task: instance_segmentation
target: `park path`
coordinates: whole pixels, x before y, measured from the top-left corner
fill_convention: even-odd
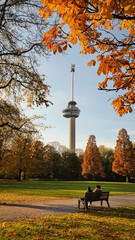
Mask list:
[[[21,203],[21,202],[13,204],[9,204],[1,203],[0,206],[0,222],[16,221],[17,220],[27,219],[33,217],[43,217],[49,215],[54,215],[70,213],[74,213],[78,211],[77,208],[78,199],[61,199],[57,200],[51,200],[37,201]],[[130,194],[126,195],[122,195],[110,196],[109,198],[109,202],[111,207],[119,207],[130,206],[135,205],[135,194]],[[100,202],[94,202],[92,208],[96,207],[100,205]],[[103,202],[103,207],[107,207],[107,206],[106,202]]]

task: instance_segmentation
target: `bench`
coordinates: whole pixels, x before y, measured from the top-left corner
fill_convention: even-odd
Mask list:
[[[102,192],[96,191],[98,192],[90,192],[85,194],[85,198],[83,199],[79,199],[78,202],[78,207],[80,210],[80,203],[82,203],[85,210],[88,210],[88,203],[90,203],[90,204],[95,201],[100,201],[101,203],[101,207],[103,203],[103,201],[106,201],[107,204],[110,209],[110,205],[108,200],[109,198],[109,192]]]

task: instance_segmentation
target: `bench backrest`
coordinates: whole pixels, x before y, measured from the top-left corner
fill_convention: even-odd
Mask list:
[[[101,197],[100,195],[100,200],[103,200],[106,199],[104,200],[108,199],[109,195],[109,192],[102,192]]]
[[[85,201],[89,201],[93,199],[93,192],[92,192],[87,193],[86,191],[85,196]]]
[[[100,200],[104,200],[108,199],[109,195],[109,192],[102,192],[99,191],[95,192],[90,192],[85,194],[85,201]]]

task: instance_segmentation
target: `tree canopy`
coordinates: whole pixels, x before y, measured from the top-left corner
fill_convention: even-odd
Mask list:
[[[110,148],[105,147],[104,145],[101,145],[100,144],[99,149],[101,156],[102,160],[102,164],[104,168],[105,178],[107,180],[111,180],[111,181],[115,179],[116,181],[115,175],[117,175],[113,173],[112,170],[112,163],[114,160],[114,150]]]
[[[41,2],[37,0],[1,0],[0,3],[0,74],[0,101],[4,98],[6,102],[9,98],[11,102],[17,105],[21,102],[26,102],[28,107],[35,105],[40,105],[44,103],[48,106],[49,102],[47,99],[47,95],[49,94],[49,86],[45,82],[45,78],[43,75],[39,74],[37,69],[38,57],[40,54],[45,56],[48,54],[45,44],[44,47],[41,43],[43,36],[47,23],[45,24],[39,13],[41,6]],[[10,126],[13,125],[12,118],[8,118],[8,122],[11,123]],[[3,126],[4,122],[0,122],[0,126]],[[5,111],[7,110],[5,106]],[[0,112],[1,114],[1,107]]]
[[[104,81],[99,83],[99,90],[114,91],[119,93],[113,101],[112,99],[112,104],[116,112],[121,116],[126,113],[132,112],[135,101],[135,61],[134,63],[135,55],[135,29],[134,25],[135,15],[134,0],[119,0],[121,1],[112,0],[41,0],[43,6],[40,11],[40,13],[46,21],[48,18],[51,23],[51,27],[45,32],[42,44],[47,44],[47,49],[51,51],[55,54],[57,52],[61,53],[66,51],[68,47],[73,47],[71,46],[79,43],[82,49],[81,54],[94,54],[93,59],[88,62],[88,66],[94,66],[98,61],[99,65],[97,75],[105,75]]]
[[[96,144],[96,139],[94,135],[90,135],[88,140],[87,144],[83,158],[82,169],[82,174],[85,178],[89,179],[90,176],[92,176],[93,180],[97,175],[103,177],[104,177],[104,170],[102,164],[101,157],[101,153],[100,155],[99,149]]]
[[[120,130],[118,134],[118,138],[116,142],[116,145],[114,155],[114,160],[112,166],[112,171],[113,171],[118,174],[126,177],[126,181],[128,181],[128,178],[129,176],[134,177],[135,173],[135,157],[133,148],[132,143],[130,140],[126,130],[124,128]]]
[[[28,133],[30,132],[37,133],[37,132],[36,128],[32,122],[32,117],[31,119],[25,116],[16,105],[12,104],[10,103],[12,102],[6,101],[1,99],[0,104],[0,128],[4,129],[3,130],[3,134],[5,131],[7,135],[10,127],[11,131],[18,131]],[[39,117],[34,117],[37,118]]]

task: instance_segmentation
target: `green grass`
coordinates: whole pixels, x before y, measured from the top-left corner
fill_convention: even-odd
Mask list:
[[[102,240],[107,239],[111,240],[115,239],[120,240],[124,240],[128,239],[133,240],[135,235],[135,207],[127,207],[129,208],[107,209],[91,209],[88,213],[84,212],[72,214],[54,216],[50,216],[42,218],[35,218],[27,220],[6,223],[2,223],[0,227],[0,239],[3,240],[22,239],[29,240],[46,240],[51,239],[55,240],[72,239],[81,240],[79,239],[92,240]]]
[[[127,183],[105,182],[99,182],[77,181],[24,181],[20,182],[14,181],[0,181],[0,202],[9,202],[38,200],[38,201],[47,199],[72,198],[80,198],[78,197],[84,196],[84,194],[87,188],[87,186],[91,186],[93,190],[97,184],[101,184],[103,191],[110,191],[111,195],[127,194],[134,193],[135,193],[135,183]]]

